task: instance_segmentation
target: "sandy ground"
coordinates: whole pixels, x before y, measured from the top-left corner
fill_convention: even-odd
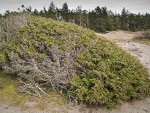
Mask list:
[[[149,71],[149,75],[150,73],[150,46],[138,43],[136,43],[132,42],[132,40],[137,34],[141,35],[140,34],[139,32],[135,32],[121,31],[113,31],[106,34],[102,34],[98,33],[96,34],[107,38],[108,39],[113,41],[116,42],[117,45],[121,47],[121,48],[125,50],[129,53],[134,56],[141,61],[141,62]]]
[[[105,34],[99,33],[96,34],[104,37],[105,37],[110,40],[117,42],[127,41],[131,41],[137,33],[133,32],[123,31],[113,31]]]
[[[132,42],[128,43],[124,42],[118,42],[120,43],[116,43],[125,50],[129,52],[130,54],[134,56],[138,59],[139,59],[142,64],[149,70],[149,75],[150,73],[150,46],[141,44],[139,43],[132,43],[134,42],[130,43]]]
[[[47,111],[43,111],[35,109],[30,109],[22,110],[19,108],[7,105],[0,105],[0,113],[150,113],[150,98],[148,98],[146,99],[141,101],[137,101],[126,103],[122,104],[124,105],[119,106],[114,109],[110,111],[106,109],[100,108],[94,109],[88,108],[81,106],[75,106],[75,107],[67,105],[65,106],[51,106],[51,109]],[[139,43],[135,43],[131,42],[131,41],[137,33],[121,31],[115,31],[105,34],[96,34],[102,36],[103,36],[109,39],[110,40],[115,41],[119,47],[120,46],[123,49],[130,53],[130,54],[134,56],[141,61],[141,62],[149,71],[150,74],[150,46],[144,45]],[[32,108],[32,104],[33,103],[29,104],[29,107]]]

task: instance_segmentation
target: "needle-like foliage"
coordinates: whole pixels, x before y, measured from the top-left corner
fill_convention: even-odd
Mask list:
[[[15,74],[20,81],[23,85],[17,89],[17,91],[26,93],[41,97],[42,97],[42,94],[46,94],[45,89],[51,89],[63,92],[67,92],[68,99],[73,99],[77,102],[83,102],[89,105],[100,105],[105,106],[111,108],[120,103],[133,99],[140,99],[149,95],[150,93],[150,82],[147,71],[137,60],[118,47],[113,43],[105,39],[106,38],[96,36],[94,32],[88,29],[83,28],[71,23],[62,22],[35,16],[30,16],[30,21],[25,25],[15,32],[15,39],[11,40],[3,40],[4,45],[1,45],[0,52],[0,68],[6,73]]]

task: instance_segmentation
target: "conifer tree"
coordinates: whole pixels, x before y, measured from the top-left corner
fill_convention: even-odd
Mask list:
[[[62,6],[61,13],[64,20],[68,22],[69,20],[69,11],[67,3],[65,2]]]

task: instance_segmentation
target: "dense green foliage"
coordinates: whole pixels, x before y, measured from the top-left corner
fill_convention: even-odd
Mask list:
[[[148,84],[149,79],[145,76],[148,74],[144,72],[146,71],[140,64],[139,66],[139,62],[134,59],[119,48],[118,48],[113,44],[105,40],[99,39],[98,43],[93,47],[81,54],[80,54],[76,63],[76,67],[78,71],[76,76],[74,77],[73,84],[71,88],[71,93],[72,93],[77,96],[79,100],[86,102],[88,104],[100,104],[111,108],[112,107],[117,103],[121,103],[124,101],[142,98],[148,94],[150,90],[149,89],[149,82]]]
[[[5,63],[3,62],[9,63],[8,54],[13,51],[16,57],[24,58],[28,58],[38,60],[46,56],[48,56],[47,52],[50,48],[54,46],[58,46],[59,50],[63,52],[68,51],[73,59],[74,63],[75,73],[72,73],[72,79],[68,85],[67,94],[69,96],[77,98],[78,101],[84,102],[91,105],[102,105],[110,108],[125,101],[132,99],[141,99],[150,94],[150,82],[147,71],[139,62],[113,43],[101,37],[96,36],[95,32],[88,29],[83,28],[74,24],[63,22],[57,21],[36,16],[32,16],[30,22],[23,28],[18,31],[17,34],[16,40],[11,41],[7,42],[4,46],[0,48],[0,64]],[[42,49],[36,49],[40,47]]]

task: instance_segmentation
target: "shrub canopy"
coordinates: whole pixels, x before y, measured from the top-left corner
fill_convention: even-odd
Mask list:
[[[32,87],[26,87],[26,90],[31,91],[31,93],[43,92],[42,88],[67,91],[67,95],[69,98],[76,99],[80,102],[83,102],[90,105],[100,105],[105,106],[110,108],[125,101],[133,99],[140,99],[150,94],[150,81],[148,77],[148,73],[146,69],[134,58],[118,47],[114,43],[109,41],[105,38],[96,36],[94,32],[88,29],[83,28],[71,23],[62,22],[35,16],[31,16],[30,20],[25,27],[21,28],[16,33],[15,39],[6,42],[0,49],[0,68],[8,73],[16,74],[18,78],[21,78],[28,86],[32,84]],[[20,88],[20,92],[26,92]]]

